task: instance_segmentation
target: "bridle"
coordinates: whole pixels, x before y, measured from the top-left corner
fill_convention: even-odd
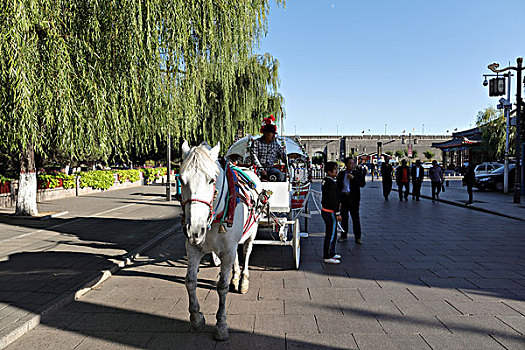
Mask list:
[[[217,177],[212,180],[213,186],[213,196],[210,202],[202,199],[196,198],[190,198],[184,201],[182,199],[182,193],[181,196],[182,220],[183,225],[185,222],[185,208],[188,203],[197,202],[202,203],[208,205],[209,211],[207,222],[207,229],[210,229],[216,213],[213,208],[213,204],[218,196],[218,192],[216,188]],[[226,177],[222,183],[221,195],[224,188],[224,185],[226,181]]]

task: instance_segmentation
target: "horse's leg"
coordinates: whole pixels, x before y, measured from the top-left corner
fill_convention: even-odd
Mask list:
[[[243,245],[244,264],[242,274],[242,279],[240,289],[240,293],[243,294],[247,293],[249,289],[249,259],[252,251],[253,245],[253,241],[256,235],[252,234],[246,241]]]
[[[229,288],[229,284],[232,265],[236,254],[237,244],[235,247],[228,252],[224,252],[223,256],[221,256],[220,276],[217,285],[217,290],[219,297],[219,305],[216,317],[217,322],[214,334],[214,339],[220,341],[227,340],[229,337],[228,329],[226,321],[226,298]]]
[[[233,276],[231,282],[232,287],[234,291],[238,292],[239,291],[240,271],[239,260],[237,250],[235,254],[235,259],[233,265]]]
[[[193,246],[186,242],[186,249],[188,256],[188,264],[186,278],[186,287],[189,298],[189,303],[190,321],[192,328],[197,329],[204,327],[205,323],[205,319],[203,314],[200,310],[200,306],[198,301],[196,292],[197,284],[197,273],[200,262],[204,254],[203,254],[201,250]]]

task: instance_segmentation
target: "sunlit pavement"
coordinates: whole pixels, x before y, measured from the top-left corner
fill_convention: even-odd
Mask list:
[[[301,241],[301,267],[294,271],[291,247],[256,246],[253,253],[249,293],[242,295],[230,293],[228,297],[228,319],[231,335],[229,341],[216,343],[211,334],[218,299],[214,285],[219,270],[205,261],[200,269],[198,294],[208,325],[202,332],[190,331],[187,296],[184,284],[185,266],[183,235],[179,232],[151,250],[135,263],[109,279],[98,289],[92,291],[67,306],[8,347],[8,349],[110,349],[144,348],[155,349],[339,349],[524,349],[525,317],[525,223],[515,220],[429,200],[400,202],[395,191],[386,202],[381,195],[381,182],[373,182],[364,187],[361,208],[363,245],[355,245],[351,235],[346,243],[337,245],[337,250],[342,256],[342,264],[335,266],[321,263],[324,225],[318,214],[309,221],[310,237]]]

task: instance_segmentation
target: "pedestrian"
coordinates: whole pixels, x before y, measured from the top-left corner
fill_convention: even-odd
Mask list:
[[[385,156],[385,159],[381,166],[382,184],[383,191],[383,195],[386,201],[388,201],[388,198],[392,188],[392,180],[393,168],[391,164],[390,165],[390,160],[388,156]]]
[[[429,176],[431,181],[432,193],[432,200],[434,203],[436,199],[439,199],[439,195],[441,191],[442,187],[443,177],[443,172],[442,168],[438,165],[436,160],[433,160],[432,163],[433,166],[429,169]]]
[[[411,170],[412,186],[413,186],[412,195],[412,199],[418,201],[420,201],[420,196],[421,188],[424,177],[424,169],[421,164],[420,160],[418,159],[415,163]]]
[[[375,169],[376,168],[374,163],[372,162],[370,166],[371,170],[370,168],[371,172],[371,179],[372,183],[374,181],[374,177]]]
[[[467,186],[467,191],[469,198],[467,203],[465,204],[470,205],[474,204],[473,203],[473,187],[476,181],[474,168],[475,170],[475,164],[469,164],[469,165],[466,170],[465,174],[462,180],[463,186]]]
[[[399,200],[403,202],[403,198],[408,201],[409,192],[410,174],[410,170],[407,165],[407,160],[403,159],[400,166],[397,167],[396,172],[396,181],[398,188],[399,196]]]
[[[339,194],[337,190],[336,180],[338,172],[337,162],[327,162],[325,166],[325,171],[327,176],[323,179],[322,186],[322,209],[321,214],[326,228],[323,249],[323,258],[325,263],[334,264],[339,264],[341,256],[335,253],[335,248],[337,236],[337,222],[342,220],[339,210],[340,206]]]
[[[367,171],[362,167],[360,166],[356,168],[356,162],[350,157],[345,158],[345,171],[340,172],[337,177],[337,187],[341,202],[341,215],[342,219],[341,224],[343,230],[339,239],[340,242],[346,241],[348,236],[349,212],[352,219],[354,239],[357,244],[362,244],[361,235],[362,237],[359,213],[360,199],[360,188],[364,187],[366,183],[365,176]]]

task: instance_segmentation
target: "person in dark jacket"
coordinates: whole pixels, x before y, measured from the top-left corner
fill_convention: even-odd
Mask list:
[[[421,164],[420,160],[418,159],[415,163],[411,170],[411,177],[413,186],[412,195],[412,199],[415,199],[416,201],[420,201],[420,196],[421,188],[424,177],[424,169]]]
[[[385,159],[381,166],[382,185],[383,191],[383,195],[386,201],[388,198],[392,188],[392,180],[393,168],[389,161],[391,161],[389,157],[385,156]]]
[[[352,219],[354,237],[357,244],[361,244],[361,229],[359,213],[360,197],[360,188],[364,187],[366,183],[365,177],[366,173],[366,170],[360,167],[356,167],[355,160],[349,157],[345,159],[346,170],[344,171],[340,172],[337,178],[337,187],[341,202],[341,214],[342,220],[341,224],[343,231],[338,241],[347,241],[348,231],[349,212]]]
[[[396,167],[396,182],[398,187],[399,197],[400,202],[404,199],[408,201],[409,192],[410,174],[410,170],[407,165],[407,160],[403,159],[400,166]]]
[[[336,179],[338,171],[337,163],[333,162],[327,162],[325,166],[325,171],[327,175],[323,180],[322,185],[322,209],[321,214],[326,227],[323,251],[324,263],[339,264],[341,256],[335,253],[335,247],[337,236],[337,221],[341,221],[341,218],[339,210],[340,206],[339,195],[337,190]]]
[[[472,205],[473,203],[473,187],[475,183],[476,180],[475,175],[475,164],[469,164],[466,170],[466,172],[462,180],[463,184],[464,187],[466,185],[469,198],[467,205]]]

